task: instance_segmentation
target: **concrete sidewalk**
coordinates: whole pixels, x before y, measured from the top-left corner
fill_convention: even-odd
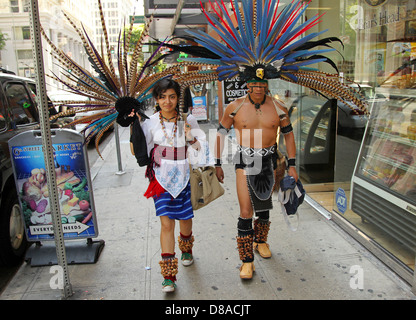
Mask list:
[[[232,164],[224,165],[226,194],[208,206],[195,212],[194,227],[194,264],[189,267],[179,266],[177,289],[173,294],[161,293],[162,278],[159,265],[160,255],[160,221],[155,215],[153,200],[147,200],[143,196],[148,184],[144,176],[145,169],[138,166],[129,149],[129,129],[119,128],[124,175],[115,175],[118,170],[114,138],[102,151],[104,160],[98,159],[91,167],[99,233],[98,239],[105,240],[105,246],[96,264],[69,265],[70,280],[74,294],[68,299],[75,300],[89,299],[94,300],[156,300],[160,299],[183,300],[286,300],[290,299],[353,300],[415,300],[411,288],[388,269],[377,259],[331,221],[327,220],[305,202],[299,209],[300,223],[296,233],[289,230],[280,211],[280,205],[274,200],[275,208],[271,213],[271,228],[269,236],[269,243],[273,256],[269,259],[263,259],[256,254],[255,261],[256,271],[252,280],[240,280],[239,275],[240,262],[236,245],[236,228],[239,211],[236,195],[234,170]],[[50,288],[51,267],[33,267],[24,263],[1,295],[0,300],[61,299],[61,290]],[[201,124],[205,131],[214,127],[209,124]],[[361,283],[355,279],[362,274],[362,288],[358,287]],[[177,256],[180,250],[176,247]]]

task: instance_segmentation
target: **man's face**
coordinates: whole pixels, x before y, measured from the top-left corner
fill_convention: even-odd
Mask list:
[[[250,82],[246,84],[249,90],[250,95],[254,98],[263,98],[263,97],[268,91],[268,84],[263,82]]]

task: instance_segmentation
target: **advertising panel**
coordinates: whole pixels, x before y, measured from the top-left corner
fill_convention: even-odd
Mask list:
[[[205,96],[196,96],[192,98],[193,107],[192,111],[192,115],[198,120],[207,120],[207,97]]]
[[[53,131],[52,142],[57,186],[64,239],[89,238],[95,237],[99,234],[96,221],[93,195],[87,156],[82,135],[72,130],[61,129]],[[16,136],[9,141],[9,146],[20,203],[22,211],[26,234],[28,241],[54,240],[47,176],[45,166],[43,149],[38,131],[28,131]]]

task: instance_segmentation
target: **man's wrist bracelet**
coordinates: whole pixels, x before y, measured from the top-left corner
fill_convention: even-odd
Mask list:
[[[219,158],[215,158],[215,165],[213,166],[217,167],[221,167],[222,163],[221,165],[221,159]]]
[[[287,161],[287,166],[290,167],[292,166],[293,167],[297,166],[296,165],[296,158],[288,158]]]

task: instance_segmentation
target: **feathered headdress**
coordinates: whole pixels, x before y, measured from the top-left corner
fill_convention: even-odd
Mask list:
[[[52,120],[62,116],[68,116],[94,110],[103,111],[91,116],[84,116],[65,125],[72,126],[79,123],[90,122],[83,130],[84,134],[88,131],[85,141],[86,145],[95,137],[96,149],[101,158],[98,146],[102,136],[114,123],[119,116],[130,113],[132,108],[146,118],[144,101],[151,97],[151,90],[156,82],[166,77],[175,77],[181,87],[181,104],[183,108],[183,93],[187,86],[196,83],[201,83],[215,80],[217,76],[214,70],[201,70],[189,72],[185,72],[183,67],[190,66],[202,66],[200,62],[188,62],[171,66],[163,71],[152,75],[151,68],[161,58],[156,58],[160,45],[142,66],[139,65],[139,57],[142,52],[142,46],[148,34],[149,27],[152,21],[152,17],[146,23],[139,40],[135,44],[132,39],[133,25],[133,18],[127,31],[120,30],[118,45],[116,49],[116,66],[113,62],[112,51],[109,40],[101,3],[102,0],[98,0],[98,4],[103,32],[102,48],[100,53],[83,27],[79,27],[64,13],[66,18],[78,34],[84,46],[90,63],[96,75],[94,75],[78,64],[74,60],[53,44],[42,28],[41,32],[51,48],[53,57],[61,68],[64,76],[60,78],[54,74],[50,77],[63,84],[67,91],[88,97],[90,101],[58,101],[53,103],[57,106],[64,105],[69,107],[68,111],[58,113],[49,119]],[[129,52],[132,46],[134,51]]]
[[[207,12],[201,4],[203,12],[211,26],[220,38],[219,40],[202,31],[187,30],[192,40],[198,43],[210,52],[209,56],[197,51],[191,46],[181,46],[179,50],[190,53],[200,58],[189,58],[185,60],[217,64],[217,70],[220,80],[229,79],[239,76],[241,80],[246,81],[254,80],[259,81],[270,79],[280,79],[307,87],[319,92],[328,97],[340,99],[348,104],[352,103],[367,113],[365,102],[358,98],[359,93],[347,83],[340,82],[338,74],[328,74],[317,71],[309,66],[321,62],[328,63],[337,70],[336,64],[322,54],[336,50],[329,45],[335,41],[342,43],[336,36],[312,41],[326,31],[315,32],[305,35],[307,31],[320,22],[323,15],[318,15],[304,22],[299,21],[311,1],[294,0],[278,12],[279,0],[243,0],[239,2],[235,0],[230,1],[233,14],[229,12],[223,0],[221,3],[215,1],[216,7],[210,2],[213,13]]]

